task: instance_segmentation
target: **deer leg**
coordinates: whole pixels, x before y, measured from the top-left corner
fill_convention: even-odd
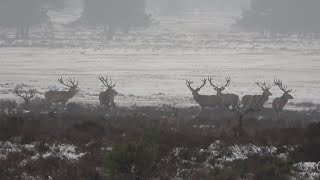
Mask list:
[[[111,108],[112,106],[115,110],[116,109],[116,105],[114,101],[114,97],[112,96],[111,95],[110,100]]]
[[[278,120],[279,118],[279,113],[277,108],[274,108],[275,115],[275,119]]]
[[[116,105],[114,101],[111,102],[111,108],[112,106],[115,110],[116,109]]]

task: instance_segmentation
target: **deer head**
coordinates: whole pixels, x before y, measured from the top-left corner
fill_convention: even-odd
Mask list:
[[[286,99],[293,99],[293,96],[288,93],[292,92],[292,89],[287,90],[287,86],[285,85],[283,85],[282,81],[278,79],[275,79],[274,81],[274,85],[276,85],[283,91],[283,95],[282,97],[284,97]]]
[[[263,96],[270,96],[273,94],[269,91],[271,88],[271,86],[270,85],[266,85],[266,82],[260,83],[262,82],[256,82],[256,83],[263,91]]]
[[[107,91],[110,95],[115,96],[119,95],[118,94],[118,92],[117,91],[113,89],[116,85],[112,82],[112,80],[111,78],[109,83],[108,77],[104,77],[100,76],[98,78],[102,83],[105,87],[107,87],[106,93]]]
[[[72,94],[76,94],[78,92],[77,89],[79,82],[74,79],[69,78],[67,81],[67,83],[64,82],[62,78],[62,76],[59,80],[58,78],[58,82],[59,82],[64,85],[68,87],[69,87],[69,91],[68,92]]]
[[[201,89],[201,88],[205,86],[207,80],[204,78],[202,81],[202,85],[199,87],[198,87],[195,89],[191,87],[191,83],[192,84],[194,83],[190,80],[186,80],[186,84],[188,88],[189,88],[192,93],[193,96],[199,96],[199,92]]]
[[[212,80],[214,79],[212,77],[208,77],[208,81],[209,81],[211,85],[214,89],[215,90],[217,91],[217,95],[222,95],[222,91],[224,91],[226,87],[230,85],[231,79],[230,77],[225,78],[226,82],[226,83],[225,85],[221,85],[221,87],[220,87],[217,85],[213,84]]]

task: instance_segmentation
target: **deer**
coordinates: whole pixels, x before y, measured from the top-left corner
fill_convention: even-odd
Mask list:
[[[217,93],[217,96],[219,96],[223,98],[223,104],[224,106],[229,108],[231,106],[235,107],[236,106],[239,104],[239,96],[235,94],[223,94],[222,91],[224,91],[226,87],[228,87],[230,85],[231,79],[230,77],[225,78],[226,82],[226,84],[220,87],[212,82],[213,78],[212,77],[208,77],[208,80],[211,85]]]
[[[207,80],[205,77],[202,81],[202,85],[199,87],[198,87],[195,89],[191,87],[191,83],[192,84],[194,83],[190,80],[186,80],[186,84],[188,88],[189,88],[192,93],[194,99],[200,106],[202,110],[206,107],[220,107],[223,105],[223,101],[222,97],[215,95],[200,95],[199,92],[205,85],[207,81]]]
[[[264,81],[264,83],[256,82],[256,83],[263,91],[264,92],[260,95],[246,95],[242,97],[242,102],[243,106],[247,108],[249,106],[251,106],[251,104],[255,104],[255,110],[262,109],[265,102],[267,102],[269,98],[272,94],[269,90],[271,89],[271,86],[269,84],[268,87]],[[252,102],[255,101],[255,103]]]
[[[113,84],[111,78],[109,83],[108,78],[109,77],[105,77],[99,76],[98,78],[102,83],[106,88],[107,86],[107,90],[100,93],[99,96],[99,101],[101,106],[111,107],[116,108],[116,105],[114,101],[115,96],[119,95],[118,94],[118,92],[113,88],[117,85]]]
[[[14,89],[15,94],[23,99],[26,106],[28,106],[30,103],[31,99],[33,99],[34,98],[36,94],[36,90],[32,89],[30,89],[27,91],[25,91],[21,89],[23,87],[21,86],[16,86]]]
[[[68,91],[49,91],[45,93],[45,98],[48,102],[53,103],[62,103],[64,106],[68,100],[74,97],[77,93],[78,92],[77,89],[79,83],[74,79],[69,78],[66,83],[63,81],[62,76],[59,80],[58,78],[58,82],[70,88],[69,89]]]
[[[279,118],[280,114],[284,107],[288,102],[288,100],[293,99],[293,96],[288,93],[292,92],[292,89],[287,90],[287,86],[285,85],[283,85],[282,81],[278,79],[275,79],[274,81],[274,85],[278,86],[283,92],[283,95],[280,97],[275,98],[272,103],[272,107],[276,114],[276,117]]]

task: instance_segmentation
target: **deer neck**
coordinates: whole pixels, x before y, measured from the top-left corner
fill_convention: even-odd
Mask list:
[[[268,98],[270,96],[266,93],[268,92],[263,92],[262,96]]]
[[[193,93],[193,97],[195,101],[199,101],[198,100],[200,96],[199,93]]]
[[[69,98],[73,98],[71,97],[75,96],[76,93],[75,90],[74,91],[71,87],[67,92]]]
[[[285,95],[284,93],[280,98],[282,103],[285,105],[286,103],[287,105],[288,99]]]
[[[267,93],[263,92],[262,97],[262,98],[264,101],[268,101],[269,95]]]
[[[223,95],[222,91],[217,91],[217,96],[219,96]]]

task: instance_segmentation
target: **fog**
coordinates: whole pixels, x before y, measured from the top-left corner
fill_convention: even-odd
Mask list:
[[[233,77],[235,84],[238,88],[230,88],[228,92],[233,92],[242,96],[248,93],[260,93],[252,87],[256,81],[267,81],[272,84],[273,78],[280,76],[288,83],[299,97],[292,100],[292,108],[296,108],[296,103],[312,102],[317,103],[320,99],[307,92],[319,92],[318,86],[307,80],[309,76],[316,77],[317,72],[314,68],[319,66],[318,61],[313,61],[313,56],[317,57],[319,45],[318,39],[319,25],[317,21],[320,15],[316,8],[320,6],[317,0],[309,0],[304,2],[284,0],[280,1],[252,0],[201,0],[197,1],[189,0],[137,0],[133,1],[125,0],[70,0],[66,1],[58,0],[0,0],[0,43],[2,55],[1,59],[3,66],[1,65],[2,81],[7,82],[21,83],[19,75],[25,74],[23,78],[44,93],[49,86],[55,85],[56,76],[74,76],[85,81],[81,92],[83,96],[75,97],[75,101],[97,102],[94,96],[97,92],[99,85],[91,81],[92,76],[103,74],[114,76],[119,82],[126,83],[139,79],[143,86],[129,85],[133,92],[123,89],[124,94],[119,103],[126,105],[134,104],[140,99],[142,104],[148,104],[146,99],[151,99],[150,104],[171,103],[167,100],[173,98],[182,106],[198,104],[185,98],[189,93],[181,79],[197,79],[211,75],[217,77],[217,82],[222,81],[227,76]],[[38,74],[50,72],[45,78],[49,78],[52,84],[42,81],[34,82]],[[58,65],[46,67],[51,58],[57,59]],[[208,87],[203,89],[205,94],[215,93]],[[106,69],[99,69],[100,58],[105,59],[102,63]],[[291,65],[290,61],[297,63],[308,61],[303,65]],[[128,73],[131,79],[125,79],[121,72]],[[13,87],[3,85],[3,91],[8,91]],[[151,96],[158,93],[169,95],[166,97]],[[131,99],[125,98],[130,94],[138,96]],[[14,95],[6,94],[5,98],[13,98]],[[78,65],[73,65],[75,59],[79,59]],[[276,91],[273,98],[282,93]],[[122,64],[129,61],[132,65]],[[25,62],[29,62],[33,66],[28,66]],[[188,66],[182,68],[182,62]],[[266,105],[270,106],[272,102],[268,101]],[[167,73],[166,69],[174,68]],[[262,65],[270,64],[270,68]],[[63,56],[58,52],[64,51]],[[139,61],[146,61],[140,65]],[[83,74],[90,74],[86,78]],[[242,71],[249,68],[251,71]],[[40,71],[35,73],[41,67]]]

